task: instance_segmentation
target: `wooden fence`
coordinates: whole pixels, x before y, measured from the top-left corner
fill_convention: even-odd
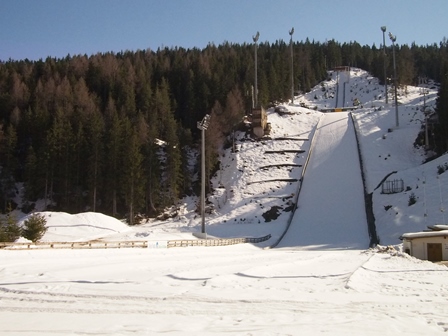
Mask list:
[[[239,238],[217,239],[179,240],[157,241],[100,241],[78,242],[44,242],[26,243],[0,242],[0,249],[16,250],[19,249],[104,249],[127,248],[169,248],[195,246],[203,246],[207,247],[212,246],[223,246],[248,243],[259,243],[267,240],[271,238],[271,234],[265,235],[267,236],[256,238]]]

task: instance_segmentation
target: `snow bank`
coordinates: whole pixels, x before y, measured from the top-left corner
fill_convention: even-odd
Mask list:
[[[85,241],[109,236],[114,234],[126,232],[132,230],[129,226],[117,219],[100,213],[90,212],[81,213],[72,215],[64,212],[40,212],[47,219],[47,231],[41,240],[45,242],[51,241],[56,242]],[[23,226],[23,222],[30,216],[27,216],[18,223]]]

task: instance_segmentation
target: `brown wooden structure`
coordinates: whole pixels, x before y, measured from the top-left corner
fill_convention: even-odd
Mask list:
[[[252,131],[255,136],[259,138],[263,137],[265,135],[265,131],[267,127],[267,115],[265,110],[263,107],[259,106],[252,109]]]

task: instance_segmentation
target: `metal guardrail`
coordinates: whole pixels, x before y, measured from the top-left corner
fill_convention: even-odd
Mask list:
[[[151,241],[100,241],[78,242],[44,242],[26,243],[0,242],[0,249],[16,250],[31,249],[105,249],[128,248],[169,248],[195,246],[224,246],[248,243],[259,243],[267,240],[271,238],[271,233],[263,237],[253,238],[238,238],[218,239],[178,240],[170,240],[161,242]]]
[[[32,242],[26,243],[4,242],[0,242],[0,248],[7,249],[96,249],[119,248],[148,248],[148,241],[89,241],[87,242]]]
[[[223,246],[240,244],[249,243],[259,243],[267,240],[271,238],[271,234],[265,235],[267,236],[256,238],[241,238],[219,239],[211,239],[189,240],[174,240],[168,241],[167,248],[177,247],[198,246]]]

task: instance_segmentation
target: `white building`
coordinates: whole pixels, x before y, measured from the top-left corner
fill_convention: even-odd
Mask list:
[[[400,237],[403,241],[403,250],[407,253],[419,259],[431,261],[448,261],[448,225],[435,225],[428,228],[432,231],[424,232],[408,233],[404,234]]]

